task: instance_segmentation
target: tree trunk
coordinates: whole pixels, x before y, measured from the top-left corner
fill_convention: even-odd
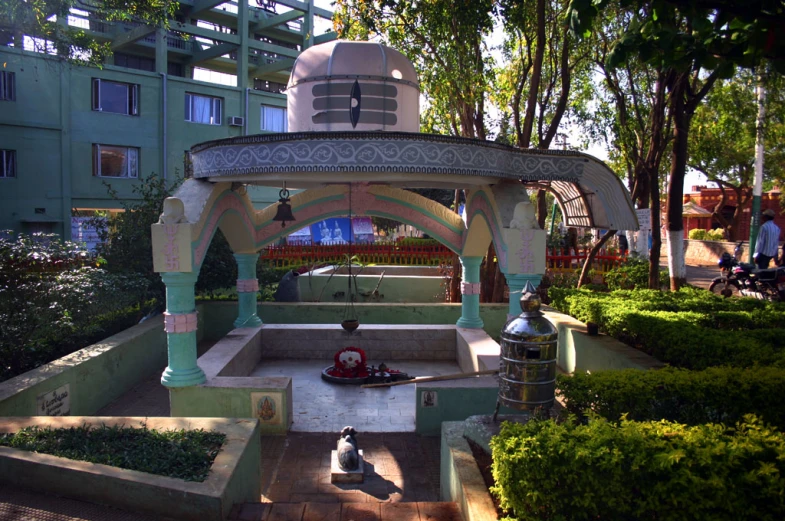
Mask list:
[[[540,229],[544,229],[547,216],[548,212],[546,194],[546,190],[539,190],[537,193],[537,221]]]
[[[496,273],[495,252],[492,241],[488,248],[484,265],[484,274],[482,281],[480,302],[492,302],[492,298]]]
[[[684,72],[676,77],[671,95],[671,109],[674,125],[674,139],[671,160],[667,201],[667,219],[668,261],[670,277],[670,289],[675,292],[686,283],[686,266],[684,261],[683,220],[683,187],[688,155],[688,143],[689,117],[685,104],[685,97],[689,84],[689,77]]]
[[[494,286],[492,295],[491,302],[498,303],[504,302],[504,288],[506,283],[506,279],[504,275],[501,271],[499,266],[497,262],[496,267],[496,272]]]
[[[649,267],[649,280],[648,287],[651,289],[660,289],[660,261],[662,240],[661,235],[660,196],[659,177],[659,173],[658,169],[654,169],[649,172],[651,201],[650,208],[651,231],[652,235],[652,243],[649,255],[650,266]]]
[[[460,285],[462,273],[461,265],[458,254],[454,254],[452,260],[452,265],[453,269],[450,281],[450,302],[455,303],[461,302]],[[454,210],[456,214],[458,212],[460,201],[460,191],[456,188],[454,195]]]
[[[591,267],[593,260],[601,249],[610,238],[614,236],[617,230],[608,230],[606,233],[593,247],[585,261],[581,271],[578,283],[577,288],[581,288],[583,284],[588,282],[588,273]]]

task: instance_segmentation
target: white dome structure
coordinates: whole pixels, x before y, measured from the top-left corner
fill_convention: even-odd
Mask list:
[[[288,105],[288,128],[290,132],[329,131],[390,131],[419,132],[419,87],[416,72],[410,61],[398,51],[377,43],[338,40],[312,47],[302,52],[294,64],[287,89]]]

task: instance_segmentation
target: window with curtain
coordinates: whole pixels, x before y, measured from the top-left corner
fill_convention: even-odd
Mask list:
[[[99,177],[128,178],[138,178],[138,167],[139,149],[134,147],[125,147],[97,144],[93,144],[93,175]]]
[[[221,125],[222,109],[222,99],[213,97],[186,93],[185,100],[185,120],[196,123],[216,125]]]
[[[287,110],[284,108],[261,105],[261,130],[272,132],[288,132],[288,127]]]

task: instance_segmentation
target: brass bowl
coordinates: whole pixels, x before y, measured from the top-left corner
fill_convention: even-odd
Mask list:
[[[356,330],[359,326],[359,320],[355,319],[346,319],[341,322],[341,327],[346,331],[350,333]]]

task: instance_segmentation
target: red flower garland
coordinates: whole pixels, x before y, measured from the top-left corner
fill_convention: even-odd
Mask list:
[[[334,365],[332,369],[327,372],[331,376],[347,378],[367,378],[369,374],[366,363],[366,354],[362,349],[351,346],[338,351],[334,356]],[[358,363],[352,367],[348,367],[341,359],[341,355],[345,353],[356,353],[359,357]]]

